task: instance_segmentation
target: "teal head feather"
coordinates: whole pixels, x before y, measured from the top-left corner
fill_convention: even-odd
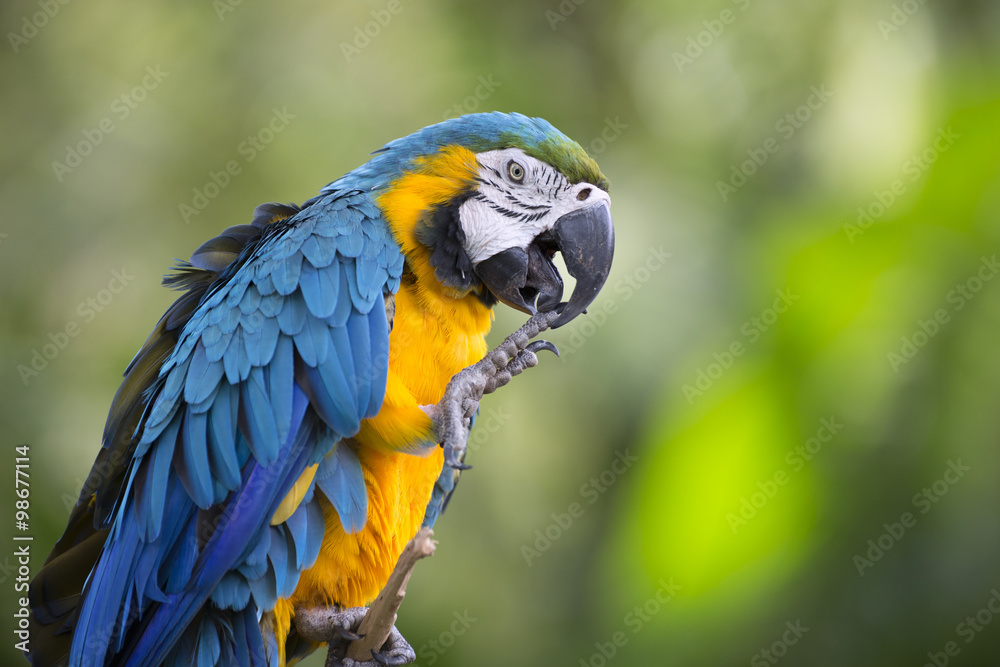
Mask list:
[[[568,137],[544,119],[530,117],[517,113],[490,112],[465,115],[426,127],[408,136],[392,141],[374,153],[374,157],[367,163],[327,186],[324,190],[351,188],[370,190],[383,187],[410,168],[418,158],[432,154],[447,146],[458,145],[477,153],[504,148],[519,148],[527,154],[551,165],[558,170],[572,183],[588,182],[604,190],[608,190],[608,182],[596,163],[579,144]]]

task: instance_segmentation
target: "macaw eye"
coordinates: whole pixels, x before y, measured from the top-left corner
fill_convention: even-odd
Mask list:
[[[510,161],[507,167],[509,178],[515,183],[519,183],[523,182],[525,175],[525,170],[517,161]]]

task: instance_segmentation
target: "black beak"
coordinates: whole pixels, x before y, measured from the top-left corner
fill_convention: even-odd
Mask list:
[[[480,262],[475,269],[477,275],[497,299],[510,306],[532,315],[538,311],[547,312],[563,306],[560,316],[553,324],[552,329],[564,325],[579,315],[594,301],[607,279],[611,266],[614,249],[614,231],[608,201],[603,202],[566,214],[557,221],[550,232],[545,232],[534,240],[527,249],[511,248]],[[563,283],[551,259],[556,250],[562,253],[568,272],[578,281],[568,303],[562,304]]]

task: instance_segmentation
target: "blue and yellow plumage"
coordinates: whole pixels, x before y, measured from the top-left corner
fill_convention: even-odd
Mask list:
[[[403,546],[423,523],[434,523],[458,475],[446,465],[426,406],[437,405],[451,376],[484,357],[493,304],[507,293],[474,277],[476,267],[463,247],[467,229],[457,214],[459,204],[477,196],[498,211],[520,211],[536,225],[545,207],[562,212],[563,200],[606,197],[607,181],[583,150],[543,120],[492,112],[449,120],[388,144],[366,164],[330,184],[302,206],[260,205],[251,224],[232,227],[204,245],[166,282],[186,291],[166,313],[128,369],[110,412],[103,446],[66,531],[31,587],[36,665],[285,665],[317,648],[294,632],[293,611],[301,605],[363,606],[382,588]],[[481,156],[512,148],[555,171],[531,193],[487,171]],[[531,269],[512,305],[533,310]],[[536,264],[553,251],[543,239],[537,247],[513,249]],[[492,181],[518,203],[492,201],[480,192]],[[503,235],[498,226],[480,245],[496,244]]]

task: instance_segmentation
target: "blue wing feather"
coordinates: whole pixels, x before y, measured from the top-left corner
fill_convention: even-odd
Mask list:
[[[289,591],[287,582],[295,576],[288,572],[288,567],[291,563],[288,552],[287,540],[282,526],[278,526],[272,534],[271,545],[268,555],[270,569],[274,572],[275,582],[275,589],[278,597],[287,597],[295,590],[293,585]]]
[[[172,419],[168,427],[161,436],[160,443],[151,456],[151,469],[145,477],[145,488],[137,491],[137,501],[144,505],[144,512],[137,514],[141,533],[148,542],[159,537],[164,514],[168,482],[180,429],[181,417],[178,415]]]
[[[325,521],[321,506],[318,502],[306,500],[284,524],[290,535],[295,549],[295,567],[300,570],[306,569],[314,564],[319,554],[325,529]]]
[[[232,496],[224,511],[225,517],[202,550],[184,590],[168,596],[168,602],[159,604],[142,622],[143,629],[128,652],[127,666],[159,664],[192,621],[226,573],[236,569],[251,545],[248,538],[273,512],[304,469],[312,437],[312,427],[308,424],[302,424],[290,437],[292,441],[283,447],[277,461],[270,467],[254,466],[240,490]],[[274,578],[273,569],[269,569],[260,593],[267,599],[255,601],[262,606],[275,604],[277,598],[272,595]],[[305,401],[301,399],[299,415],[301,419],[305,411]],[[255,590],[254,582],[250,582],[251,592]]]
[[[148,396],[129,473],[103,554],[88,577],[74,632],[70,665],[117,663],[122,665],[169,664],[203,667],[213,663],[262,665],[267,654],[257,617],[295,589],[300,573],[317,559],[326,527],[318,494],[328,497],[348,531],[359,531],[366,521],[368,497],[359,460],[344,439],[356,433],[362,419],[376,414],[384,395],[388,360],[388,328],[380,297],[402,273],[403,257],[367,194],[354,191],[322,194],[223,274],[188,320]],[[270,517],[308,464],[319,461],[321,470],[302,503],[283,525],[269,526]]]
[[[244,315],[249,315],[258,312],[261,301],[261,296],[255,285],[251,283],[247,287],[245,292],[239,303],[239,310]]]
[[[277,322],[280,328],[281,332],[289,336],[295,336],[300,332],[305,324],[306,316],[308,312],[308,308],[305,303],[304,299],[300,293],[296,293],[286,298],[277,316]]]
[[[220,313],[219,326],[222,333],[226,334],[233,333],[238,325],[242,314],[236,308],[229,308]]]
[[[210,597],[211,601],[219,608],[236,610],[241,609],[248,604],[250,597],[250,588],[245,577],[237,572],[229,572],[223,578]]]
[[[180,439],[182,446],[175,455],[175,468],[189,495],[199,508],[209,508],[213,503],[213,480],[209,464],[208,431],[208,413],[194,413],[189,410],[184,415],[184,427],[181,432]]]
[[[299,363],[298,380],[320,418],[340,436],[356,433],[360,427],[360,415],[356,414],[356,409],[353,395],[342,365],[331,359],[318,368],[312,368]]]
[[[236,437],[236,427],[238,416],[238,390],[227,383],[223,383],[210,411],[209,454],[211,469],[216,478],[230,491],[238,487],[241,481],[241,464],[237,454]]]
[[[268,392],[278,440],[283,442],[286,438],[291,427],[294,372],[294,347],[290,338],[282,337],[276,347],[266,372],[268,383]]]
[[[352,301],[348,296],[350,288],[349,283],[348,272],[351,267],[345,266],[339,267],[339,282],[340,280],[338,304],[332,315],[326,319],[329,326],[334,327],[339,327],[344,325],[353,308]]]
[[[329,328],[325,321],[307,313],[303,328],[295,337],[296,350],[304,362],[311,367],[315,367],[325,362],[327,356],[329,340]]]
[[[265,296],[262,296],[259,309],[260,314],[268,320],[276,317],[284,302],[284,298],[273,292]],[[259,279],[254,283],[258,286],[258,290],[261,290],[261,280]],[[265,278],[270,279],[267,276]]]
[[[247,438],[248,444],[254,457],[259,464],[268,466],[275,460],[282,442],[278,441],[275,419],[268,396],[268,390],[262,369],[258,367],[252,369],[246,381],[241,385],[240,400],[240,420],[241,430]]]
[[[327,270],[325,266],[316,269],[311,262],[304,262],[301,277],[301,289],[305,302],[309,309],[316,317],[324,319],[332,314],[336,306],[339,293],[339,279],[335,273]]]
[[[198,404],[205,400],[216,389],[223,374],[223,369],[219,364],[210,362],[204,345],[197,344],[191,358],[191,365],[185,379],[184,401],[190,404]]]
[[[230,385],[238,385],[241,379],[240,372],[240,349],[243,344],[243,337],[237,334],[232,336],[228,346],[222,357],[226,380]]]
[[[356,405],[359,413],[367,416],[371,387],[371,370],[369,361],[372,357],[371,350],[371,337],[368,330],[369,324],[369,319],[367,314],[354,313],[349,318],[345,329],[337,328],[333,339],[338,358],[351,359],[349,375],[353,378],[352,387],[356,396]]]
[[[163,565],[166,569],[160,572],[165,579],[163,589],[168,596],[181,593],[186,587],[198,557],[197,529],[196,516],[192,515],[179,539],[175,543],[172,550],[164,559]]]
[[[346,257],[357,257],[360,253],[364,244],[364,236],[360,227],[356,227],[348,234],[340,238],[337,245],[339,253]],[[352,216],[357,215],[354,209],[348,209],[348,214]]]
[[[297,290],[301,273],[302,255],[297,252],[287,258],[276,260],[271,275],[276,291],[281,295],[286,296]]]
[[[387,381],[387,374],[381,371],[382,360],[387,360],[389,356],[389,334],[385,308],[373,308],[368,315],[370,340],[370,358],[373,362],[369,367],[368,380],[370,380],[368,405],[364,409],[365,415],[369,417],[376,415],[380,409],[384,399]]]
[[[267,363],[273,350],[265,350],[263,343],[263,321],[258,312],[250,316],[244,316],[241,324],[243,343],[243,349],[246,353],[248,368],[261,367]]]
[[[199,665],[216,665],[221,655],[221,637],[222,629],[215,623],[209,620],[202,625],[199,632],[199,636],[197,658],[194,664]]]
[[[329,500],[337,512],[345,532],[351,534],[360,531],[364,526],[367,518],[368,498],[362,469],[355,453],[345,442],[339,442],[330,454],[321,463],[316,475],[316,485]]]

